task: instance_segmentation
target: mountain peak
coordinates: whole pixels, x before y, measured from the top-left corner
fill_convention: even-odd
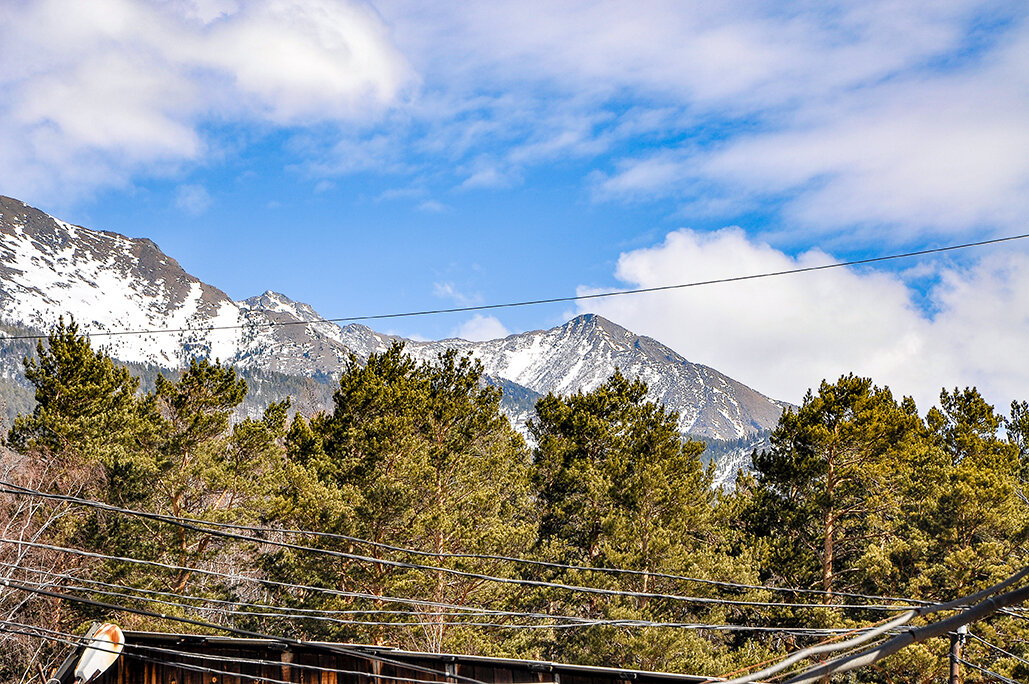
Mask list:
[[[189,274],[150,241],[72,226],[11,198],[0,198],[0,319],[47,331],[61,315],[73,315],[87,331],[174,330],[167,334],[123,335],[107,338],[111,355],[117,358],[175,368],[198,356],[216,357],[238,366],[299,376],[337,377],[352,353],[360,357],[386,350],[396,338],[360,325],[340,326],[324,320],[311,306],[271,290],[238,302]],[[585,313],[560,326],[482,342],[453,339],[434,342],[404,340],[408,354],[431,362],[447,347],[476,356],[489,376],[539,394],[589,391],[607,380],[617,367],[628,377],[643,379],[649,386],[649,397],[678,412],[683,433],[730,440],[773,426],[783,406],[712,369],[690,362],[653,338],[641,336],[595,313]]]

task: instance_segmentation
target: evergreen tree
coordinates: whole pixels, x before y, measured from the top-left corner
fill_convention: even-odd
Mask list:
[[[440,555],[425,562],[495,575],[511,574],[507,563],[485,559],[450,560],[445,554],[513,554],[527,545],[535,533],[528,487],[528,451],[499,409],[500,391],[484,384],[481,365],[451,350],[439,356],[435,363],[417,363],[404,354],[402,345],[395,344],[381,354],[372,354],[364,365],[352,357],[343,372],[331,415],[293,424],[288,438],[293,487],[284,498],[283,509],[298,524],[322,522],[332,531]],[[502,606],[510,589],[502,585],[419,570],[339,561],[329,563],[292,554],[279,554],[275,571],[335,587],[344,586],[371,594],[416,598],[441,604]],[[332,636],[387,641],[437,651],[444,648],[478,652],[502,650],[499,638],[447,624],[440,608],[423,608],[424,616],[409,606],[409,621],[424,623],[419,629],[335,630]],[[304,605],[404,609],[379,601],[344,602],[323,596],[292,597]],[[385,558],[381,548],[334,544],[332,548]]]
[[[25,376],[35,387],[36,406],[31,414],[16,417],[6,442],[19,453],[30,454],[39,467],[45,467],[64,474],[53,482],[67,491],[94,493],[104,486],[105,470],[129,458],[135,447],[135,431],[139,423],[138,381],[103,352],[94,351],[87,337],[79,334],[75,321],[65,323],[62,318],[45,343],[39,341],[35,358],[25,358]]]
[[[265,509],[281,467],[288,402],[270,404],[261,420],[247,419],[232,424],[232,412],[244,399],[248,387],[232,367],[194,358],[176,383],[161,375],[156,378],[155,391],[141,400],[143,419],[138,438],[140,447],[131,460],[110,471],[108,500],[122,506],[137,508],[183,520],[196,519],[216,521],[257,522]],[[108,549],[116,546],[131,555],[184,567],[167,573],[119,566],[114,570],[133,582],[177,592],[186,592],[195,576],[194,570],[240,546],[217,536],[171,524],[157,525],[129,517],[106,516],[107,525],[96,532],[106,536]]]
[[[847,375],[832,384],[823,381],[816,395],[809,391],[798,411],[786,410],[771,437],[771,449],[753,456],[756,487],[749,517],[754,534],[768,545],[770,569],[775,580],[791,586],[816,587],[830,593],[855,586],[858,563],[870,541],[888,534],[877,523],[888,518],[897,505],[894,473],[903,461],[906,446],[917,436],[920,423],[912,401],[896,402],[888,388],[875,387],[869,379]]]
[[[542,559],[587,566],[637,570],[639,575],[615,575],[585,571],[556,570],[542,576],[570,584],[584,584],[644,593],[676,593],[679,587],[657,573],[704,576],[723,559],[714,560],[711,480],[699,461],[704,444],[680,437],[677,415],[646,399],[646,383],[630,380],[618,372],[596,389],[562,398],[551,394],[541,399],[529,427],[536,444],[533,474],[542,510],[537,552]],[[573,661],[637,667],[684,669],[696,672],[716,668],[717,647],[693,633],[662,629],[623,630],[611,626],[572,630],[556,630],[546,648],[546,656]],[[598,597],[555,589],[542,592],[536,599],[550,610],[601,620],[691,621],[699,617],[692,607],[681,603],[629,597]]]

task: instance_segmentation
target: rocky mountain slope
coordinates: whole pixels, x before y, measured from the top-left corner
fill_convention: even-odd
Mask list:
[[[457,339],[428,342],[406,341],[408,353],[420,359],[431,359],[450,346],[468,352],[481,360],[487,373],[541,393],[565,394],[593,389],[609,377],[617,367],[627,376],[641,378],[648,384],[650,397],[660,401],[680,414],[681,432],[721,440],[735,439],[773,427],[786,404],[771,399],[709,367],[692,363],[656,340],[638,335],[598,315],[585,314],[551,330],[527,332],[485,342],[473,342]],[[346,345],[362,356],[385,348],[393,338],[376,333],[364,326],[350,325],[343,329]]]
[[[360,357],[383,350],[396,339],[361,325],[340,326],[324,321],[312,307],[271,291],[239,302],[187,273],[151,241],[70,225],[13,199],[0,196],[0,322],[47,331],[62,316],[73,316],[83,329],[93,333],[134,332],[94,338],[119,360],[176,370],[195,356],[215,357],[253,372],[333,381],[351,352]],[[404,340],[410,354],[427,361],[450,346],[480,358],[491,381],[520,399],[519,409],[508,408],[516,423],[523,422],[535,397],[550,392],[563,394],[594,388],[618,368],[626,375],[646,380],[652,397],[680,413],[682,432],[711,439],[730,440],[753,435],[774,426],[785,404],[769,398],[711,368],[691,362],[654,339],[639,336],[597,315],[585,314],[557,327],[479,343],[456,339],[428,342]]]

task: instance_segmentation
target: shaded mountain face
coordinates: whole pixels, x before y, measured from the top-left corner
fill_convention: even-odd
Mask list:
[[[144,331],[138,334],[97,337],[95,342],[123,361],[177,369],[196,356],[216,358],[250,371],[335,380],[351,352],[360,358],[385,350],[396,338],[360,325],[339,326],[330,322],[301,323],[322,318],[312,307],[271,291],[239,302],[187,273],[151,241],[70,225],[13,199],[0,197],[0,321],[46,331],[62,316],[71,316],[89,332]],[[407,351],[418,359],[431,360],[450,346],[480,359],[491,381],[517,400],[506,405],[513,420],[522,426],[536,397],[547,393],[566,394],[594,389],[618,369],[628,377],[646,380],[650,397],[679,412],[681,432],[711,439],[732,440],[773,428],[786,404],[769,398],[711,368],[691,362],[654,339],[635,334],[600,316],[585,314],[550,330],[529,332],[480,343],[454,339],[431,342],[404,340]]]

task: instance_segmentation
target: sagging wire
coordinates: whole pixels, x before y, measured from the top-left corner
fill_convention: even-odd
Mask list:
[[[15,493],[74,502],[86,506],[125,515],[163,522],[204,534],[241,541],[270,545],[291,550],[307,552],[390,567],[443,573],[465,578],[526,587],[557,589],[579,593],[635,598],[666,600],[688,603],[737,606],[736,607],[857,609],[896,612],[910,610],[909,606],[862,604],[811,604],[753,601],[691,596],[653,592],[641,592],[610,589],[548,581],[502,577],[450,568],[383,559],[340,551],[271,540],[254,536],[207,529],[202,526],[208,523],[200,520],[190,521],[176,517],[124,508],[100,502],[64,495],[50,494],[16,486],[14,491],[0,488],[0,492]]]
[[[185,522],[220,528],[246,530],[251,532],[306,536],[343,541],[399,553],[445,559],[491,560],[547,568],[607,574],[642,576],[708,585],[737,590],[754,590],[794,594],[827,595],[846,598],[927,604],[932,602],[908,598],[872,595],[857,593],[749,584],[701,578],[665,573],[616,568],[574,565],[491,554],[449,553],[425,551],[368,540],[359,537],[321,531],[259,526],[211,521],[186,517],[176,518]],[[117,512],[119,507],[82,498],[45,492],[0,480],[0,493],[23,494],[87,505],[93,504]],[[4,487],[14,490],[9,492]]]
[[[909,610],[903,614],[877,627],[871,628],[857,636],[839,643],[831,643],[812,646],[801,650],[771,666],[749,675],[725,681],[721,684],[748,684],[756,680],[763,679],[787,669],[797,662],[819,655],[853,649],[906,624],[918,614],[916,610]]]
[[[1020,684],[1020,683],[988,669],[963,659],[957,659],[958,662],[981,673],[986,675],[1003,684]]]
[[[225,330],[258,329],[291,326],[308,326],[323,323],[345,323],[481,311],[581,301],[675,290],[784,276],[916,257],[996,244],[1029,238],[1029,234],[1020,234],[986,240],[876,257],[778,271],[652,287],[600,292],[588,294],[502,303],[383,314],[258,323],[187,328],[161,328],[133,330],[87,332],[88,337],[100,337],[209,332]],[[13,336],[0,336],[0,340],[47,339],[46,335],[17,335]]]
[[[908,598],[878,596],[856,593],[748,584],[692,577],[673,574],[626,569],[575,565],[490,554],[448,553],[425,551],[377,542],[358,537],[320,531],[258,526],[235,523],[218,522],[186,517],[178,517],[185,522],[220,528],[247,530],[253,532],[298,535],[338,540],[400,553],[445,559],[493,560],[548,568],[608,574],[643,576],[716,586],[739,590],[757,590],[781,593],[823,595],[879,601],[888,601],[927,604],[932,602]],[[122,510],[112,505],[72,496],[49,493],[0,480],[0,492],[31,495],[117,511]],[[15,491],[6,491],[4,486]]]
[[[370,661],[375,661],[418,672],[436,675],[441,674],[433,669],[399,661],[374,653],[368,653],[340,645],[321,642],[307,642],[289,637],[267,634],[225,625],[220,625],[190,618],[155,612],[149,610],[108,603],[49,590],[34,587],[7,579],[2,579],[0,585],[12,589],[115,612],[122,611],[154,619],[168,620],[206,629],[225,632],[239,636],[274,641],[288,646],[309,648]],[[487,684],[476,679],[462,675],[452,674],[448,678],[469,684]]]
[[[845,656],[811,668],[788,680],[786,684],[812,684],[832,675],[846,672],[869,665],[898,651],[906,646],[955,631],[959,627],[984,618],[1003,608],[1029,600],[1029,585],[1001,594],[997,593],[1024,579],[1029,573],[1028,566],[1001,582],[974,594],[945,603],[920,608],[913,611],[920,616],[942,611],[961,609],[956,615],[919,628],[910,628],[873,649],[865,650],[853,655]],[[971,604],[981,599],[980,603]]]
[[[695,622],[665,622],[630,619],[596,619],[566,616],[557,616],[570,621],[562,623],[537,624],[492,623],[461,621],[428,621],[424,622],[398,621],[343,620],[319,616],[294,615],[288,612],[276,614],[234,611],[218,608],[210,608],[136,596],[129,594],[92,589],[88,587],[61,586],[61,590],[83,592],[148,602],[171,607],[243,617],[270,617],[288,619],[308,619],[346,625],[404,627],[434,626],[477,627],[515,630],[566,629],[596,627],[600,626],[628,628],[664,628],[684,630],[705,631],[771,633],[801,636],[836,634],[850,630],[794,627],[775,627]],[[25,585],[35,587],[52,586],[36,582],[29,582]],[[203,598],[177,595],[189,599],[203,602]],[[446,615],[434,613],[419,613],[420,616]],[[131,607],[120,605],[123,610],[134,612]],[[169,615],[165,615],[169,619],[175,619]],[[134,588],[122,587],[129,590]]]
[[[1029,665],[1029,659],[1019,656],[1000,647],[970,632],[964,636],[970,637],[986,646],[986,647],[1013,659],[1025,665]]]

